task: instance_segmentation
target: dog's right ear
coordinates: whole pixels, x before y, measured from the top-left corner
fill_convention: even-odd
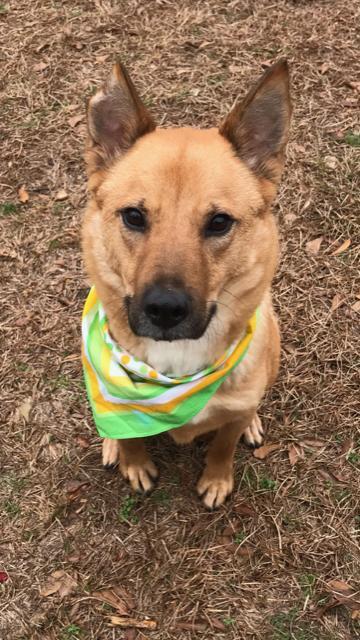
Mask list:
[[[125,68],[121,63],[116,63],[113,68],[112,73],[103,87],[90,99],[88,107],[88,145],[86,156],[89,176],[111,164],[113,160],[127,151],[139,137],[154,130],[156,126],[154,121],[141,100]]]

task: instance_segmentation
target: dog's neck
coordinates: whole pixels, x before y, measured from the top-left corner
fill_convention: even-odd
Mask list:
[[[160,341],[156,341],[149,339],[144,339],[144,350],[143,354],[144,360],[158,371],[179,377],[190,375],[208,366],[217,360],[229,345],[225,337],[221,335],[219,324],[215,316],[211,321],[205,333],[200,339],[194,340],[177,340],[172,342]],[[238,338],[240,339],[245,331],[242,331]]]

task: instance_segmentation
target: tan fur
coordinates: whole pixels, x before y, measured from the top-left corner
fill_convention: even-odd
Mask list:
[[[165,373],[186,375],[214,361],[236,339],[240,339],[253,312],[260,304],[260,318],[252,344],[245,359],[222,385],[207,406],[191,423],[169,433],[177,443],[189,443],[197,436],[213,430],[218,430],[208,452],[207,465],[198,485],[199,494],[204,494],[204,503],[209,507],[219,506],[232,489],[232,463],[235,447],[240,435],[247,432],[252,440],[251,423],[259,435],[256,410],[265,391],[275,380],[279,361],[279,333],[271,302],[270,285],[277,264],[278,248],[276,225],[269,208],[275,193],[282,166],[282,155],[268,159],[266,167],[275,177],[254,172],[251,163],[238,158],[231,143],[217,129],[197,130],[189,128],[154,130],[150,120],[146,132],[146,112],[141,112],[144,133],[127,150],[119,150],[111,160],[91,145],[88,152],[89,185],[92,195],[85,216],[83,228],[83,250],[86,268],[108,315],[111,332],[116,341],[136,356]],[[179,273],[194,295],[206,300],[207,305],[217,301],[217,313],[199,340],[181,340],[170,343],[135,336],[129,326],[124,298],[141,290],[158,276],[167,275],[176,277]],[[120,450],[120,469],[135,489],[149,490],[157,472],[147,453],[143,442],[135,441],[105,442],[103,454],[105,464],[115,464]],[[227,236],[205,240],[200,231],[210,205],[231,213],[237,223]],[[122,226],[116,211],[144,200],[151,220],[151,233],[134,234]],[[102,99],[102,94],[95,102],[97,108]],[[104,156],[104,165],[98,158]]]

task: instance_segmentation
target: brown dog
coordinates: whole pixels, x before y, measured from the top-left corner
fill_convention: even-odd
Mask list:
[[[234,340],[241,338],[251,315],[259,306],[259,321],[247,355],[223,383],[208,404],[190,423],[169,432],[177,443],[188,443],[201,434],[216,431],[208,451],[205,468],[196,488],[210,509],[222,504],[233,488],[233,456],[240,435],[253,446],[261,443],[263,431],[256,411],[262,397],[277,375],[279,359],[279,332],[271,300],[270,288],[279,255],[276,224],[270,209],[282,171],[291,111],[287,62],[280,61],[268,70],[244,100],[235,106],[219,129],[198,130],[189,128],[158,129],[139,97],[125,69],[116,64],[108,83],[90,101],[88,115],[89,143],[86,155],[91,196],[83,226],[83,251],[87,271],[107,314],[111,334],[118,344],[159,371],[178,376],[189,375],[214,362]],[[103,440],[103,462],[105,466],[119,463],[123,476],[129,480],[134,490],[151,490],[157,471],[147,452],[144,439]]]

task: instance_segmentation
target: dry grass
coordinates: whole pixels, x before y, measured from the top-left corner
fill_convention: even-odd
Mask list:
[[[23,640],[216,638],[291,640],[355,639],[360,627],[346,605],[320,611],[330,600],[325,583],[339,578],[359,590],[359,469],[360,459],[358,362],[359,346],[358,315],[353,307],[360,298],[356,236],[359,230],[357,142],[358,54],[355,47],[356,2],[263,0],[177,0],[93,0],[6,0],[0,7],[2,52],[1,179],[1,225],[2,347],[1,392],[2,446],[0,485],[1,526],[0,567],[10,578],[0,589],[0,637],[9,640]],[[161,485],[149,499],[132,502],[126,484],[101,470],[99,449],[84,392],[79,356],[79,319],[87,287],[82,274],[78,235],[86,191],[82,155],[84,123],[74,124],[73,116],[84,115],[85,100],[118,54],[126,62],[146,100],[162,123],[200,125],[215,123],[267,62],[285,54],[292,62],[295,114],[286,173],[276,209],[282,236],[283,256],[274,288],[283,331],[283,364],[280,378],[261,409],[272,442],[282,443],[279,451],[261,462],[240,446],[236,470],[236,491],[226,507],[209,515],[195,499],[194,484],[202,463],[201,447],[177,448],[164,436],[152,443],[162,472]],[[133,617],[157,620],[158,630],[154,632],[113,629],[107,624],[112,608],[88,597],[91,592],[119,584],[134,597]],[[64,570],[76,579],[77,588],[67,596],[41,596],[39,590],[55,570]],[[303,455],[293,467],[289,464],[288,445],[310,439],[321,442],[302,445]],[[324,236],[318,255],[307,255],[306,242]],[[24,183],[30,197],[27,204],[19,204],[16,190]],[[351,247],[336,257],[331,252],[349,237]],[[32,402],[28,421],[15,410],[26,413],[26,399]],[[75,492],[69,480],[88,482]],[[56,201],[58,190],[66,189],[68,199]],[[334,296],[341,306],[331,311]]]

